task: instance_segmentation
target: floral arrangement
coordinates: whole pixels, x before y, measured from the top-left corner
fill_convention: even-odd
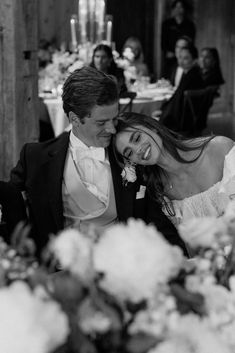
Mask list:
[[[71,53],[67,51],[57,50],[52,54],[52,62],[48,64],[45,68],[42,68],[39,72],[39,92],[51,92],[57,94],[57,89],[64,81],[68,75],[70,73],[77,69],[84,67],[84,62],[82,61],[77,53]]]
[[[86,235],[72,229],[65,230],[52,238],[42,254],[40,265],[34,258],[34,248],[25,228],[20,225],[13,235],[13,241],[11,246],[0,241],[0,312],[1,316],[0,331],[0,351],[7,353],[29,353],[33,351],[37,353],[107,353],[111,352],[146,353],[201,353],[222,352],[231,353],[235,350],[234,330],[235,326],[235,201],[231,201],[224,215],[219,218],[194,219],[180,227],[180,233],[195,254],[192,259],[185,258],[180,248],[170,245],[154,226],[145,224],[140,220],[130,219],[127,224],[117,224],[109,228],[101,235],[96,234],[95,229],[91,229]]]

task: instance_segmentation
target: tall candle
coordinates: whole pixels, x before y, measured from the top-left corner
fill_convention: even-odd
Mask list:
[[[75,18],[72,17],[70,20],[71,31],[71,35],[72,45],[73,49],[76,49],[77,45],[76,29],[76,22]]]
[[[96,0],[89,0],[89,41],[92,43],[94,43],[95,35],[95,12]]]
[[[87,17],[88,13],[87,4],[87,0],[79,0],[78,5],[78,14],[79,24],[81,36],[81,40],[82,44],[86,43],[87,39],[87,27],[86,29],[87,23]]]
[[[103,0],[97,0],[96,3],[96,10],[95,17],[96,15],[97,35],[97,40],[96,40],[98,43],[102,41],[103,37],[104,27],[105,7],[105,1]]]
[[[109,45],[110,44],[111,46],[112,40],[112,22],[113,21],[109,20],[107,22],[107,30],[106,39]]]

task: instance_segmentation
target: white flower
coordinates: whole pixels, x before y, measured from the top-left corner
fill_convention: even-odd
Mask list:
[[[185,316],[179,316],[174,326],[170,328],[169,333],[164,342],[159,344],[155,348],[150,350],[148,353],[215,353],[231,353],[230,349],[226,343],[220,336],[217,332],[212,329],[208,324],[199,318],[195,315],[189,315]]]
[[[201,247],[212,248],[216,247],[219,242],[219,244],[228,242],[231,240],[227,234],[227,227],[221,218],[209,217],[205,217],[203,218],[194,218],[179,225],[179,231],[181,236],[184,240],[186,242],[193,248]]]
[[[228,204],[225,210],[225,212],[223,216],[224,219],[229,222],[231,221],[235,221],[235,200],[231,200]]]
[[[24,282],[16,282],[11,285],[0,290],[0,351],[6,353],[33,353],[48,353],[54,351],[57,347],[61,345],[66,341],[69,331],[68,322],[67,318],[56,302],[50,300],[44,301],[37,297]]]
[[[233,201],[230,201],[226,208],[224,215],[222,217],[226,224],[227,224],[228,228],[228,233],[232,235],[233,237],[235,234],[235,200],[231,200]]]
[[[229,287],[234,294],[235,296],[235,275],[232,275],[229,279]]]
[[[140,310],[135,316],[133,321],[129,327],[128,330],[130,334],[147,333],[145,334],[158,337],[162,336],[166,328],[171,316],[175,314],[176,310],[176,305],[174,297],[169,295],[165,295],[153,305],[151,305],[144,310]]]
[[[129,182],[135,182],[137,178],[136,174],[135,165],[130,163],[126,163],[124,167],[121,174],[123,182],[124,186],[125,185]]]
[[[92,253],[92,241],[89,237],[84,235],[78,231],[74,229],[67,229],[51,240],[49,246],[52,251],[55,255],[63,269],[67,269],[73,274],[77,276],[85,283],[89,282],[93,278]]]
[[[127,225],[119,224],[107,229],[94,248],[94,262],[95,270],[105,275],[100,282],[101,287],[116,296],[124,300],[129,300],[133,302],[137,302],[151,297],[158,284],[166,282],[177,274],[183,261],[183,256],[180,248],[171,246],[155,228],[153,225],[146,226],[143,221],[137,220],[129,219]]]
[[[133,62],[135,58],[135,54],[133,52],[131,48],[127,47],[127,49],[126,47],[122,54],[123,58],[127,59],[128,61]]]
[[[89,299],[87,299],[83,301],[83,302],[80,306],[78,311],[78,315],[79,325],[83,332],[86,333],[90,334],[95,333],[104,333],[108,331],[111,327],[112,323],[109,317],[104,313],[94,306]]]

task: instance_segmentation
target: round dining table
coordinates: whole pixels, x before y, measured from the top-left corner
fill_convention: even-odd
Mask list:
[[[155,94],[152,92],[140,92],[130,103],[130,98],[119,98],[119,108],[120,112],[126,111],[130,111],[147,115],[152,116],[153,112],[160,109],[163,102],[167,99],[169,99],[172,93],[168,91],[157,90]],[[63,110],[63,106],[61,97],[54,97],[47,95],[40,95],[47,107],[50,119],[54,132],[55,136],[57,136],[62,133],[62,132],[71,128],[68,119]]]

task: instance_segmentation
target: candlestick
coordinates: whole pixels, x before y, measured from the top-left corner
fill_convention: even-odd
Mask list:
[[[94,43],[95,37],[95,14],[96,0],[89,0],[88,5],[89,3],[89,41],[92,43]]]
[[[70,19],[71,35],[72,46],[74,51],[75,51],[77,47],[77,43],[76,28],[76,15],[72,15],[71,19]]]
[[[81,40],[82,44],[86,43],[87,39],[87,17],[88,13],[87,4],[87,0],[79,0],[78,5],[78,18],[81,36]]]
[[[112,38],[112,23],[113,22],[109,21],[107,23],[107,37],[106,39],[109,44],[111,44]]]
[[[104,28],[105,7],[105,1],[103,0],[96,0],[96,9],[95,13],[97,30],[96,33],[97,35],[96,42],[100,43],[101,42],[103,38]]]
[[[113,19],[112,15],[106,15],[106,40],[109,46],[110,45],[111,47],[112,39],[112,17]]]

